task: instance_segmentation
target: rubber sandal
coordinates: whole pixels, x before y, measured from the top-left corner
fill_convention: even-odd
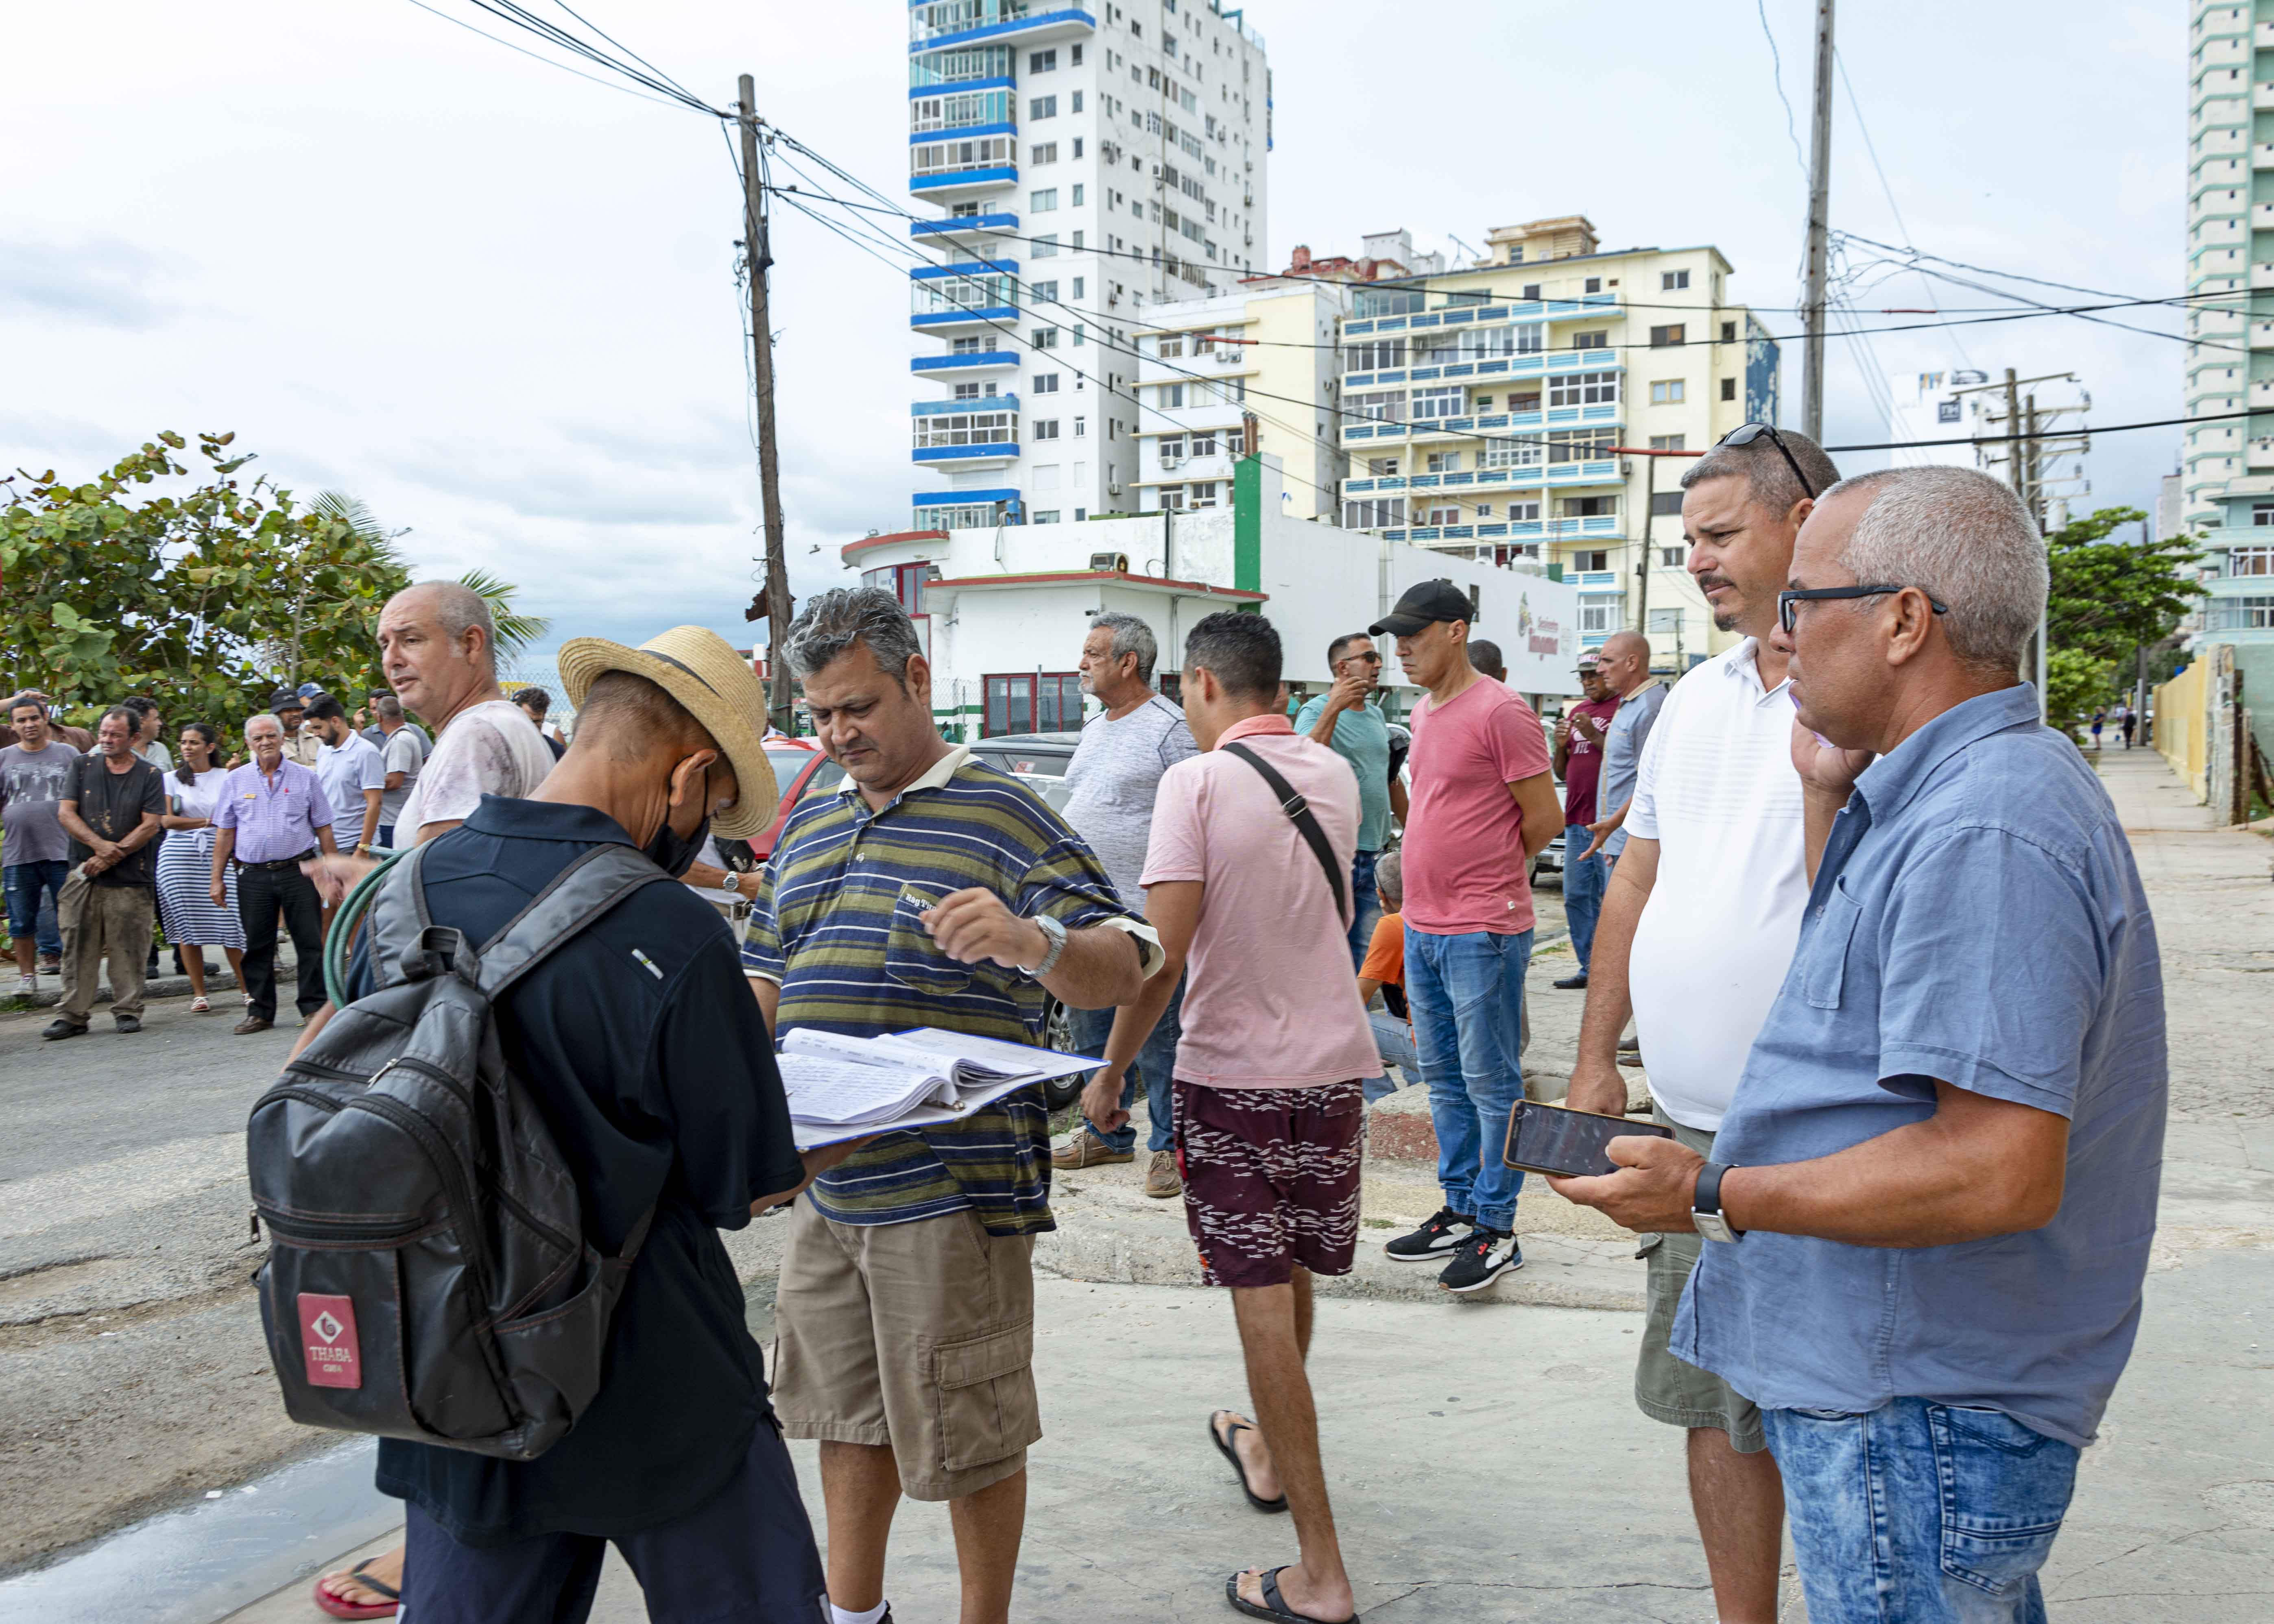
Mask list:
[[[400,1590],[367,1575],[365,1571],[379,1559],[372,1558],[359,1563],[337,1578],[353,1580],[358,1586],[388,1598],[382,1604],[360,1604],[349,1602],[330,1593],[325,1587],[335,1575],[320,1576],[313,1587],[313,1598],[319,1608],[330,1616],[349,1620],[365,1620],[394,1617],[399,1610]]]
[[[1322,1620],[1310,1615],[1297,1613],[1288,1606],[1279,1590],[1276,1575],[1284,1570],[1284,1566],[1264,1571],[1261,1579],[1261,1591],[1265,1604],[1260,1606],[1246,1600],[1239,1595],[1239,1584],[1243,1574],[1235,1574],[1227,1580],[1227,1598],[1238,1612],[1252,1617],[1279,1621],[1283,1624],[1363,1624],[1359,1615],[1355,1611],[1344,1620]]]
[[[1233,1467],[1247,1500],[1257,1510],[1268,1513],[1283,1513],[1288,1511],[1288,1503],[1284,1494],[1273,1500],[1266,1500],[1257,1494],[1251,1486],[1246,1469],[1231,1440],[1241,1430],[1254,1430],[1250,1423],[1235,1421],[1220,1433],[1214,1423],[1219,1416],[1230,1416],[1231,1412],[1221,1410],[1211,1413],[1207,1423],[1209,1433],[1216,1448]]]
[[[190,1005],[190,1012],[196,1014],[208,1014],[212,1011],[209,999],[202,995],[193,997]]]

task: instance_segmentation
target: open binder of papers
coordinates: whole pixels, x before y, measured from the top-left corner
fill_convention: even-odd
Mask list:
[[[926,1027],[882,1037],[859,1038],[795,1028],[782,1039],[778,1061],[798,1149],[809,1149],[875,1133],[953,1123],[980,1107],[1039,1081],[1095,1070],[1102,1060]]]

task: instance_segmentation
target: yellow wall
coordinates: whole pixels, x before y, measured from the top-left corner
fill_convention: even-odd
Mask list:
[[[2155,688],[2154,742],[2157,748],[2188,782],[2199,801],[2208,795],[2209,745],[2206,682],[2210,664],[2200,658],[2167,682]]]

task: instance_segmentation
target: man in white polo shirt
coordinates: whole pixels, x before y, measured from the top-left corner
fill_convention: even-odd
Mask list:
[[[1727,438],[1684,476],[1683,513],[1691,570],[1721,629],[1745,632],[1745,641],[1684,676],[1667,698],[1644,752],[1623,828],[1628,839],[1608,886],[1593,944],[1586,1009],[1567,1105],[1578,1109],[1623,1115],[1628,1095],[1615,1050],[1630,1014],[1635,1019],[1658,1117],[1684,1143],[1707,1154],[1754,1041],[1789,966],[1807,896],[1803,784],[1793,765],[1794,710],[1786,685],[1786,659],[1769,643],[1799,526],[1839,474],[1820,448],[1798,433],[1749,424]],[[1774,1624],[1783,1488],[1752,1403],[1711,1373],[1677,1360],[1667,1349],[1675,1312],[1700,1246],[1697,1234],[1647,1236],[1647,1317],[1638,1365],[1636,1400],[1646,1415],[1687,1429],[1688,1477],[1721,1624]]]

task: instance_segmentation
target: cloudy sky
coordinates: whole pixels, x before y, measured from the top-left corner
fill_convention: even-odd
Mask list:
[[[348,0],[322,7],[248,0],[219,9],[118,0],[19,12],[0,147],[11,154],[0,282],[0,463],[87,475],[158,430],[235,430],[269,474],[297,491],[346,490],[398,528],[419,574],[494,569],[562,635],[640,636],[688,620],[743,639],[759,512],[733,257],[742,205],[715,121],[572,78],[444,20],[508,31],[463,0]],[[1717,244],[1773,332],[1792,333],[1805,185],[1771,60],[1773,39],[1804,144],[1812,8],[1806,0],[1441,0],[1424,8],[1345,0],[1248,0],[1276,80],[1269,249],[1354,252],[1360,233],[1409,227],[1426,247],[1480,243],[1493,226],[1575,211],[1591,215],[1607,246]],[[1844,10],[1833,208],[1835,227],[1986,267],[2146,297],[2183,289],[2186,8],[2069,0],[1916,0]],[[826,583],[842,541],[907,523],[907,292],[889,268],[793,214],[775,237],[781,454],[794,590]],[[766,117],[896,199],[905,197],[905,11],[899,1],[580,0],[578,10],[716,105],[751,71]],[[2180,345],[2061,316],[1936,333],[1833,344],[1826,439],[1836,445],[1890,438],[1871,373],[1903,396],[1918,370],[1962,365],[2081,375],[2105,424],[2178,415]],[[2179,439],[2160,430],[2106,437],[2090,455],[2091,504],[2149,505]],[[1928,304],[1928,287],[1909,272],[1860,294],[1864,307]],[[1999,303],[1946,284],[1931,293],[1945,308]],[[1787,419],[1798,416],[1797,344],[1787,347]],[[2171,311],[2116,318],[2172,333]]]

